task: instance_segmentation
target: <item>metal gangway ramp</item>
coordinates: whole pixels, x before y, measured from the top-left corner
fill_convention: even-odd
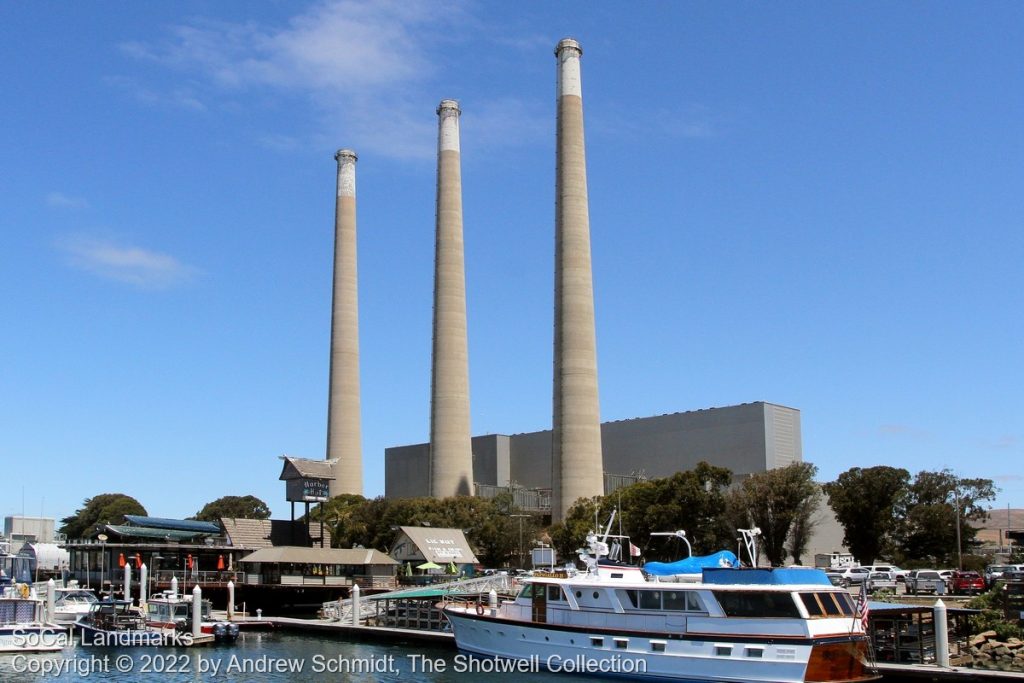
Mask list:
[[[492,590],[500,594],[514,592],[515,582],[511,576],[502,574],[471,578],[379,593],[359,597],[359,623],[379,616],[385,600],[393,600],[407,598],[417,598],[436,595],[441,601],[453,597],[462,597],[486,595]],[[353,618],[353,598],[343,600],[324,602],[320,613],[323,619],[356,625]]]

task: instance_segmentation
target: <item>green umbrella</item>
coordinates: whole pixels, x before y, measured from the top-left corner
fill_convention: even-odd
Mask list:
[[[416,567],[417,569],[424,570],[441,569],[441,567],[432,561],[428,561],[421,564]]]
[[[453,575],[457,574],[458,570],[454,562],[450,562],[448,568],[448,572]]]
[[[413,572],[413,566],[412,568],[411,562],[406,562],[405,565],[405,575],[408,576],[412,576]]]

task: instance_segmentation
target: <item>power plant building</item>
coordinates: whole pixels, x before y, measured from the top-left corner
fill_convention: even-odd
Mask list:
[[[765,402],[755,403],[601,423],[604,489],[606,493],[641,478],[663,477],[694,468],[700,461],[731,469],[737,480],[752,474],[802,461],[800,410]],[[494,493],[510,489],[533,494],[518,502],[524,507],[540,510],[550,509],[552,432],[548,430],[514,435],[491,434],[472,438],[474,490],[477,495],[491,497]],[[392,498],[429,496],[429,443],[388,448],[385,452],[385,497]]]

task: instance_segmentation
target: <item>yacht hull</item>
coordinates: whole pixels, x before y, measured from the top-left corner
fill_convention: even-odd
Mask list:
[[[625,677],[643,680],[790,683],[809,681],[866,681],[878,677],[863,664],[866,645],[863,638],[800,638],[716,635],[705,638],[697,635],[630,632],[607,629],[523,622],[490,616],[488,609],[481,615],[472,608],[447,607],[444,612],[452,625],[458,647],[463,652],[480,657],[494,657],[525,662],[526,669]]]

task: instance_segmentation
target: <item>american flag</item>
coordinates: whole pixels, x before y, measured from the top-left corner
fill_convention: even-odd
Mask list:
[[[857,615],[860,619],[862,629],[866,634],[868,631],[869,615],[868,596],[866,582],[861,585],[860,595],[857,605]]]

